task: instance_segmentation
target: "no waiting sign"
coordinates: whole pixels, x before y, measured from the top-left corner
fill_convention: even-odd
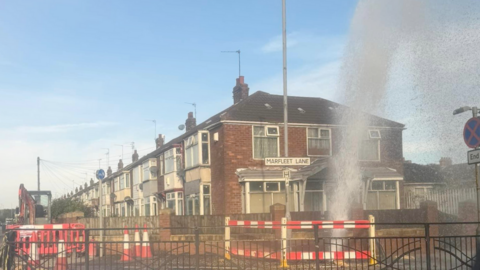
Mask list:
[[[480,119],[478,118],[470,118],[466,123],[464,129],[464,140],[467,146],[471,148],[475,148],[480,146]]]

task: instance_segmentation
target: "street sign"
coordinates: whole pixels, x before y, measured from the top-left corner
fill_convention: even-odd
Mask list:
[[[463,135],[464,135],[464,140],[467,146],[471,148],[476,148],[480,146],[480,119],[478,118],[471,118],[466,122]]]
[[[105,176],[105,171],[102,169],[100,169],[96,171],[96,178],[99,180],[103,180]]]
[[[282,157],[284,158],[265,158],[265,165],[268,166],[289,166],[287,165],[294,166],[301,166],[310,165],[310,158],[288,158]]]
[[[476,150],[468,151],[467,154],[468,164],[475,164],[480,163],[480,149],[478,149]]]

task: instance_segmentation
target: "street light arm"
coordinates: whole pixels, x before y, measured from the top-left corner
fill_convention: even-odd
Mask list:
[[[456,115],[467,111],[472,110],[472,108],[468,106],[463,106],[465,107],[461,107],[457,109],[456,108],[453,112],[453,115]]]

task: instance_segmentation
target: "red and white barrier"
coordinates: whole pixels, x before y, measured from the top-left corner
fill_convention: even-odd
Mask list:
[[[230,260],[230,254],[250,257],[263,258],[280,259],[282,267],[288,267],[287,260],[309,260],[318,259],[323,260],[346,259],[370,259],[370,264],[375,264],[375,243],[373,237],[375,237],[375,225],[369,223],[375,223],[374,216],[369,216],[369,220],[356,220],[334,221],[287,221],[286,218],[282,218],[282,221],[248,221],[232,220],[228,217],[225,218],[225,258]],[[318,253],[312,252],[290,252],[288,248],[287,229],[312,229],[315,227],[322,229],[368,229],[369,238],[369,247],[368,251],[334,251],[330,252],[324,251]],[[236,227],[262,229],[281,229],[281,252],[271,253],[264,251],[231,248],[230,227]]]
[[[353,220],[351,221],[287,221],[287,229],[312,229],[315,224],[321,229],[369,229],[368,220]],[[271,229],[282,229],[281,221],[249,221],[229,220],[228,226],[236,226],[246,228]]]
[[[144,224],[143,240],[142,247],[142,258],[151,258],[152,256],[151,248],[150,245],[149,238],[147,230],[147,226],[148,225]]]
[[[360,259],[367,259],[370,257],[368,252],[351,251],[333,251],[329,252],[320,251],[318,254],[318,260],[327,260]],[[230,252],[234,255],[237,255],[245,257],[258,258],[274,259],[278,259],[282,257],[281,252],[274,252],[272,253],[264,250],[260,251],[248,249],[242,249],[232,248]],[[287,260],[315,260],[316,258],[314,250],[309,252],[287,252],[286,255]]]

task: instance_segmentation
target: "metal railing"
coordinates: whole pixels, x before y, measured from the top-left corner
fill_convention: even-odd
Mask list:
[[[322,229],[317,226],[292,233],[292,237],[287,240],[277,233],[272,237],[232,235],[231,239],[223,239],[222,234],[215,237],[200,234],[201,228],[142,228],[136,235],[135,228],[113,228],[105,229],[108,233],[103,242],[99,243],[95,237],[99,229],[85,229],[84,234],[75,234],[67,230],[51,230],[58,236],[54,243],[45,238],[39,239],[40,232],[25,230],[7,231],[0,256],[3,269],[53,269],[57,270],[70,269],[95,270],[102,269],[267,269],[375,269],[472,269],[476,254],[477,236],[472,232],[478,223],[466,222],[463,223],[375,223],[387,229],[377,230],[376,237],[369,237],[367,233],[352,229],[336,230]],[[172,229],[185,231],[183,238],[178,241],[172,241],[169,237]],[[46,248],[56,246],[56,254],[44,252]],[[99,249],[103,249],[104,256],[99,257]],[[84,235],[84,237],[71,237],[71,235]],[[286,258],[282,258],[282,254],[286,254]],[[288,250],[282,250],[285,245]],[[224,229],[229,227],[219,226]]]

